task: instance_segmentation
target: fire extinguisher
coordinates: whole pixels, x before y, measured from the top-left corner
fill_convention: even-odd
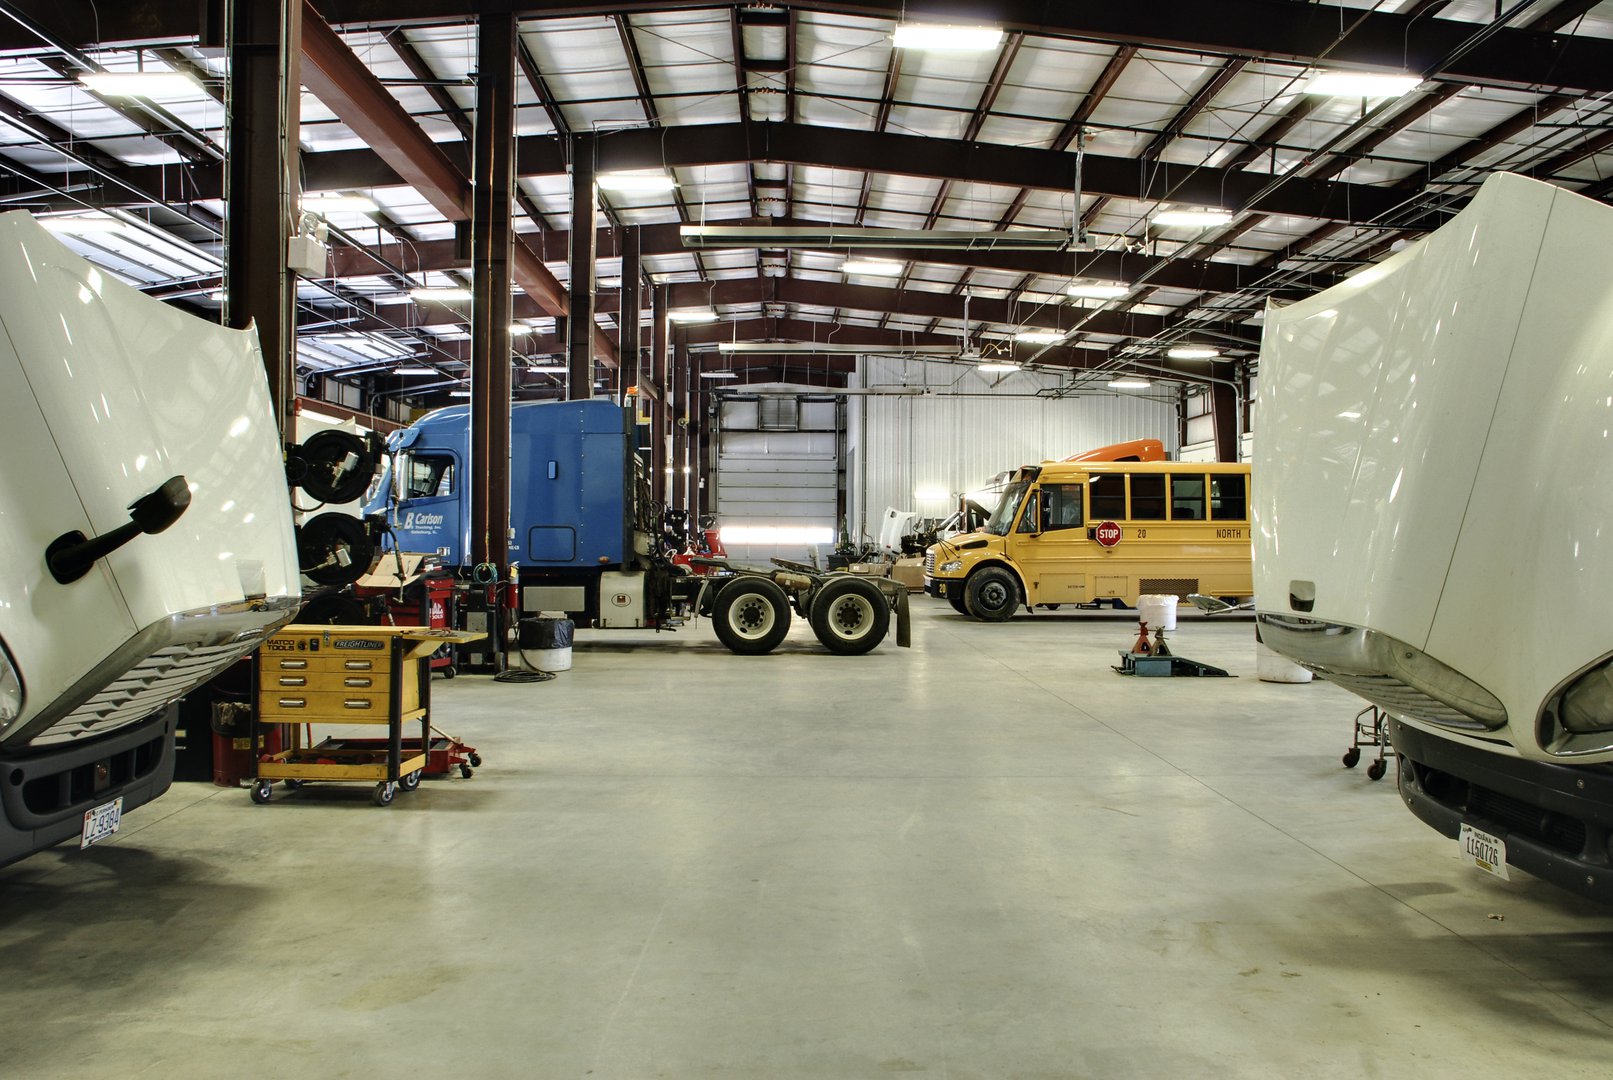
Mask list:
[[[519,572],[517,564],[511,564],[509,568],[506,592],[506,605],[509,610],[518,612],[520,608]]]

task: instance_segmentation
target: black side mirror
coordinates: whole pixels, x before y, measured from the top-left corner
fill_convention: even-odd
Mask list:
[[[46,548],[45,559],[52,576],[60,583],[67,584],[84,577],[96,561],[123,546],[142,533],[153,534],[163,532],[178,520],[192,501],[187,480],[181,475],[170,478],[153,491],[137,499],[129,508],[131,521],[103,535],[90,539],[77,529],[59,536]]]

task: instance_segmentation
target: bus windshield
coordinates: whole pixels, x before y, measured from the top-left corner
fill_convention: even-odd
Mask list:
[[[1028,482],[1016,482],[1006,488],[996,509],[984,527],[984,531],[999,536],[1007,535],[1028,488]]]

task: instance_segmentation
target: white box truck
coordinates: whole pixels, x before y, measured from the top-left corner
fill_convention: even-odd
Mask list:
[[[1477,866],[1505,876],[1508,864],[1592,897],[1613,897],[1613,582],[1613,208],[1544,183],[1504,173],[1489,178],[1466,207],[1437,231],[1345,282],[1301,302],[1267,311],[1259,371],[1254,554],[1257,617],[1265,644],[1388,711],[1401,792],[1416,816],[1459,841]]]
[[[294,614],[300,598],[297,554],[281,446],[255,332],[225,329],[143,295],[73,253],[25,212],[0,215],[0,547],[7,560],[0,572],[0,865],[74,836],[86,844],[111,832],[123,813],[164,793],[173,772],[173,731],[165,706],[245,654]]]

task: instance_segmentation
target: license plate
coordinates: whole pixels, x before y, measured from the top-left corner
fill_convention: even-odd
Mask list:
[[[94,808],[85,812],[81,836],[81,850],[105,839],[116,833],[120,826],[123,799],[120,797],[111,802]]]
[[[1460,826],[1459,843],[1463,859],[1470,861],[1478,868],[1505,880],[1510,880],[1507,867],[1505,842],[1501,838],[1474,828],[1465,823]]]

